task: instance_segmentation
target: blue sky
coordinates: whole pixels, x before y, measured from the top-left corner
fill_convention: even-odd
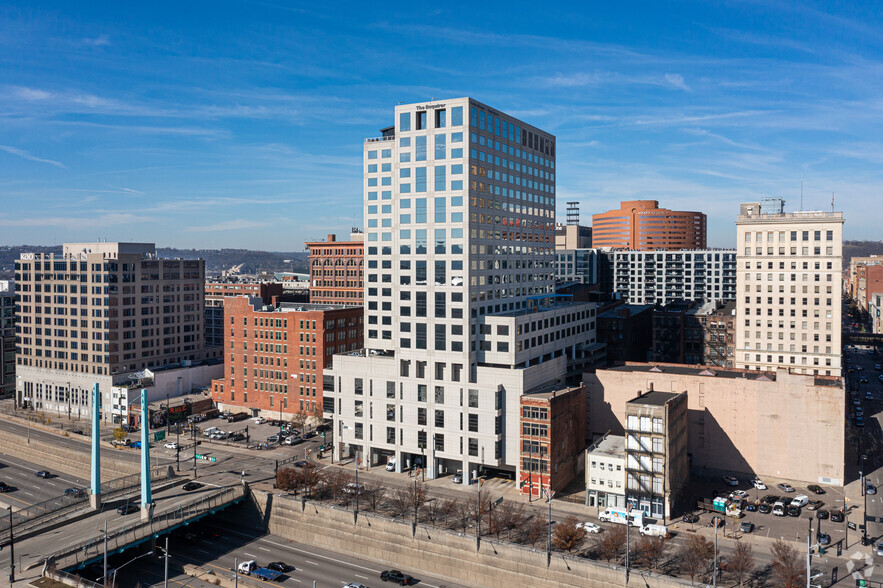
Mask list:
[[[802,181],[805,209],[830,210],[832,192],[837,210],[844,210],[846,239],[880,239],[883,165],[883,12],[876,2],[483,2],[451,3],[233,1],[135,2],[51,2],[27,0],[0,5],[0,244],[50,244],[93,239],[155,241],[159,246],[301,250],[305,241],[361,225],[361,144],[391,122],[394,104],[469,95],[558,136],[558,213],[563,219],[566,200],[580,201],[583,222],[626,199],[657,199],[666,207],[707,212],[710,246],[733,246],[738,203],[772,195],[786,198],[788,210],[799,208]]]

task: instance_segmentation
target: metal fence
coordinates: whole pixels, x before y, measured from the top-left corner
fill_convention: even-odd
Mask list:
[[[46,570],[43,574],[43,576],[56,580],[66,585],[81,588],[104,588],[104,584],[91,581],[87,579],[61,570],[54,569],[52,570]]]
[[[243,486],[238,485],[213,492],[186,504],[181,504],[170,510],[153,516],[150,521],[136,523],[117,529],[107,536],[107,550],[119,550],[130,546],[167,529],[243,498],[245,494]],[[100,535],[47,556],[47,561],[51,558],[58,568],[68,568],[98,557],[104,553],[104,536]]]

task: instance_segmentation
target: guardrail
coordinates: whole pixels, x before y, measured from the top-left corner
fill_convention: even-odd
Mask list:
[[[12,516],[13,529],[16,534],[40,525],[46,524],[65,516],[71,512],[77,510],[89,503],[89,492],[81,488],[79,495],[65,495],[49,499],[14,512]],[[140,486],[140,474],[132,474],[102,483],[103,496],[105,500],[115,495]],[[169,480],[171,476],[168,465],[151,468],[151,479],[152,483]],[[9,541],[9,517],[1,517],[0,522],[0,543]]]
[[[107,542],[108,550],[122,549],[142,541],[177,524],[212,511],[217,508],[226,506],[244,497],[245,493],[244,485],[237,485],[232,487],[224,488],[195,500],[154,516],[148,521],[125,526],[108,535]],[[100,535],[47,556],[43,561],[52,561],[58,569],[68,568],[98,557],[104,553],[104,536]]]

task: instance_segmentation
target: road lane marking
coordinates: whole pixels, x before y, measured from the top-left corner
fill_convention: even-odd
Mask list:
[[[211,552],[202,549],[198,549],[196,550],[207,555],[211,555]]]
[[[307,563],[318,566],[319,564],[315,562],[309,560],[305,560],[306,562]]]
[[[260,549],[268,552],[272,550],[269,549],[264,547],[259,546],[258,548]]]
[[[354,574],[354,576],[362,579],[368,580],[369,578],[365,576],[357,574]]]
[[[244,552],[244,556],[245,555],[252,558],[256,558],[257,556],[254,555],[246,552]]]

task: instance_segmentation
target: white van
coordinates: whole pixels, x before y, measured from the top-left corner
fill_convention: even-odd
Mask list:
[[[809,501],[808,496],[804,495],[796,495],[792,500],[790,504],[792,506],[801,507],[801,508],[807,505]]]
[[[640,534],[650,536],[658,536],[663,537],[668,535],[668,529],[664,525],[652,524],[645,524],[640,529]]]
[[[394,458],[390,458],[387,463],[386,466],[386,471],[395,471],[396,467],[396,461]]]
[[[203,436],[208,437],[209,437],[215,433],[219,432],[219,428],[217,427],[211,427],[207,428],[202,431]]]
[[[239,564],[238,568],[238,572],[241,574],[248,575],[258,567],[255,560],[248,560]]]

